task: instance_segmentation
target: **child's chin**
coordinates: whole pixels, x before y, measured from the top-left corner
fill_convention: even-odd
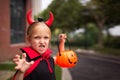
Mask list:
[[[45,51],[39,51],[39,52],[41,55],[45,53]]]

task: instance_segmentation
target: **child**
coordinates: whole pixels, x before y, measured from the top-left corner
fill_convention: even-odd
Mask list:
[[[22,56],[22,58],[20,58],[20,55],[16,55],[13,60],[13,61],[16,65],[15,68],[17,71],[13,79],[14,80],[56,80],[54,69],[55,65],[53,57],[52,57],[49,55],[53,52],[49,49],[49,45],[51,37],[51,32],[49,27],[50,27],[54,19],[52,13],[50,13],[50,18],[45,22],[41,19],[39,17],[38,22],[36,22],[30,18],[31,10],[27,15],[28,21],[30,25],[28,28],[27,33],[27,39],[30,44],[30,46],[29,47],[25,47],[21,49],[23,53]],[[65,34],[61,34],[59,35],[60,41],[60,51],[63,51],[64,49],[64,45],[66,36]]]

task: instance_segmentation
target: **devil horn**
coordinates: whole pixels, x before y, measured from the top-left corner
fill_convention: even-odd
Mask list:
[[[29,24],[33,24],[31,23],[35,22],[31,17],[32,10],[29,10],[27,13],[27,20]]]
[[[52,24],[54,20],[54,17],[52,12],[49,12],[49,18],[46,22],[45,21],[46,25],[50,27]]]

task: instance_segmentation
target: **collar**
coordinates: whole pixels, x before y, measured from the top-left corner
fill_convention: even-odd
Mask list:
[[[49,58],[51,53],[53,52],[48,48],[45,53],[44,53],[41,55],[31,47],[23,47],[25,48],[21,48],[22,52],[25,52],[30,58],[31,59],[35,58],[39,56],[46,57],[44,58]]]

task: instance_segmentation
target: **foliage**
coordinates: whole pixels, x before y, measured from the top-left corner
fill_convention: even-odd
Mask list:
[[[72,34],[75,36],[71,37],[70,38],[70,42],[71,40],[70,44],[73,46],[85,46],[83,47],[87,46],[85,47],[90,47],[97,43],[98,39],[97,41],[98,37],[98,33],[99,31],[97,27],[95,27],[97,26],[92,23],[88,23],[84,29],[85,31],[82,33]]]
[[[119,4],[120,1],[118,0],[115,1],[111,0],[92,0],[86,5],[88,6],[85,6],[88,10],[90,14],[93,18],[95,20],[94,23],[95,21],[99,29],[99,32],[98,43],[101,47],[103,45],[103,41],[102,37],[103,39],[102,31],[106,25],[108,27],[112,27],[112,26],[120,23],[119,21],[120,19],[118,16],[120,15],[119,9],[120,7],[120,2]]]
[[[114,0],[97,0],[97,1],[102,8],[102,13],[103,11],[106,18],[107,16],[106,24],[108,25],[113,24],[111,25],[116,25],[120,23],[119,21],[120,19],[118,16],[120,16],[120,10],[119,12],[120,5],[120,1],[118,0],[112,1]]]
[[[78,29],[80,26],[82,21],[81,16],[81,9],[82,7],[79,1],[80,0],[73,0],[75,1],[71,0],[58,0],[60,1],[56,0],[53,0],[52,4],[50,4],[47,10],[46,9],[44,13],[43,11],[44,15],[47,11],[52,11],[54,13],[55,19],[53,26],[54,26],[54,31],[56,27],[57,28],[62,29],[63,32],[68,31],[72,31]],[[53,30],[53,27],[52,28]]]
[[[110,48],[104,48],[94,47],[94,50],[100,53],[100,54],[109,55],[120,57],[120,49]]]
[[[99,30],[98,29],[94,24],[90,23],[88,24],[87,25],[86,30],[84,36],[85,36],[84,41],[86,41],[88,46],[92,46],[97,43],[98,39],[97,41],[98,37]]]
[[[113,48],[120,49],[120,37],[110,37],[109,40],[105,40],[104,42],[104,46],[109,48]]]
[[[99,43],[97,44],[103,47],[103,36],[102,32],[104,28],[108,29],[113,26],[120,23],[120,10],[119,12],[120,5],[120,1],[118,0],[90,0],[90,1],[87,5],[83,6],[79,1],[80,0],[53,0],[53,1],[44,12],[41,13],[43,14],[39,14],[45,17],[45,20],[49,17],[48,12],[51,11],[52,11],[55,17],[55,20],[52,28],[50,29],[53,31],[52,33],[58,29],[63,32],[69,32],[74,31],[78,29],[87,25],[87,24],[92,22],[92,23],[96,24],[97,29],[99,30],[98,32],[99,34],[97,39],[96,40],[95,37],[88,35],[84,36],[83,34],[82,39],[78,39],[82,37],[80,37],[78,36],[73,39],[76,39],[85,42],[86,42],[86,38],[85,40],[84,37],[87,37],[87,41],[89,45],[93,44],[97,42]],[[89,34],[93,35],[94,33],[88,29],[86,34],[87,34],[91,33]],[[94,42],[94,38],[95,40]],[[96,41],[97,40],[99,41]]]

